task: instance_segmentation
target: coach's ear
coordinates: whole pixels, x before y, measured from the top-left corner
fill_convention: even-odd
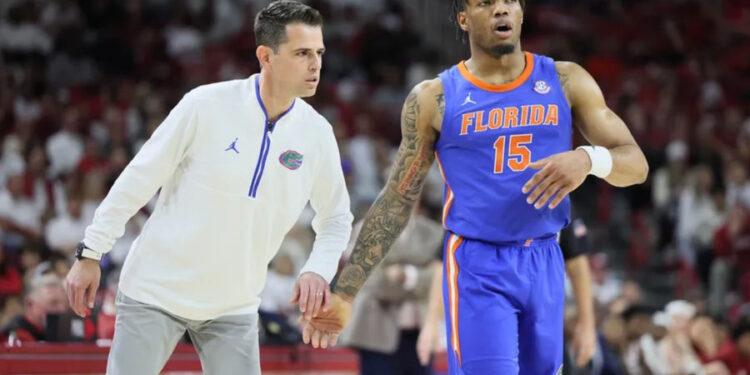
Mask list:
[[[273,54],[273,50],[267,46],[261,45],[256,48],[256,56],[261,66],[261,68],[265,68],[269,66],[271,62],[271,55]]]

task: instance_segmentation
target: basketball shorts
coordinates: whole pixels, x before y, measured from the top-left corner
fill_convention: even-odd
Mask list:
[[[449,374],[454,375],[520,374],[529,375],[554,375],[562,373],[563,348],[563,322],[565,270],[563,257],[555,235],[547,238],[526,240],[517,243],[497,244],[467,239],[448,232],[445,239],[443,289],[447,329]]]

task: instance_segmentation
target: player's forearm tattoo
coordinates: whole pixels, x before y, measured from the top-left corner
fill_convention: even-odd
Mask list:
[[[435,134],[424,135],[418,132],[417,124],[420,114],[420,109],[416,92],[412,92],[406,100],[402,114],[402,139],[389,181],[368,212],[364,220],[362,229],[357,239],[348,264],[342,270],[333,287],[333,291],[352,299],[364,284],[367,278],[383,259],[408,222],[413,207],[419,198],[426,175],[434,159],[433,146]]]

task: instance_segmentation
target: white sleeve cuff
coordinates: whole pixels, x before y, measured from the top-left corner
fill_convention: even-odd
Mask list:
[[[303,266],[299,273],[300,275],[307,272],[311,272],[316,274],[322,277],[329,285],[338,270],[338,259],[334,262],[329,262],[323,263],[321,262],[317,262],[310,260]]]

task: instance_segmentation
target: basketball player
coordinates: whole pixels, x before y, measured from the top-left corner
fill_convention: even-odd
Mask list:
[[[318,11],[296,1],[277,1],[260,11],[255,21],[256,53],[262,67],[261,72],[248,78],[198,87],[185,95],[119,177],[98,209],[77,252],[78,259],[66,279],[70,303],[77,314],[83,315],[92,307],[100,276],[98,260],[110,249],[129,218],[161,188],[156,209],[129,253],[122,271],[115,332],[107,369],[108,374],[158,374],[186,330],[196,346],[205,374],[260,374],[257,322],[258,296],[264,285],[268,263],[278,251],[281,242],[309,200],[316,213],[312,224],[317,234],[311,255],[295,285],[294,296],[308,320],[330,299],[328,284],[336,272],[340,255],[347,245],[352,219],[337,147],[331,125],[301,98],[313,95],[318,84],[323,54],[322,19]]]
[[[555,235],[569,223],[569,195],[590,173],[618,187],[645,182],[648,172],[647,161],[623,121],[607,107],[602,94],[594,79],[576,63],[560,62],[522,51],[520,40],[525,4],[517,0],[454,0],[458,26],[468,34],[472,58],[448,69],[437,78],[417,85],[406,99],[402,114],[402,140],[390,179],[368,213],[347,266],[337,278],[332,290],[344,300],[351,302],[373,269],[378,265],[408,220],[411,208],[417,201],[430,165],[437,160],[446,181],[443,222],[448,231],[446,237],[444,294],[448,327],[450,374],[559,374],[563,356],[563,336],[564,262]],[[323,341],[335,340],[351,309],[350,302],[334,304],[327,312],[310,321],[303,331],[303,339],[317,346]],[[571,150],[572,120],[591,145]]]

